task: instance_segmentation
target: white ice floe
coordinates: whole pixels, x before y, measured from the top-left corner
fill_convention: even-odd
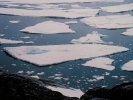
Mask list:
[[[120,33],[123,35],[129,36],[133,36],[133,28],[129,29],[127,29],[126,32]]]
[[[65,22],[65,24],[75,24],[79,22],[76,21],[67,21],[69,22]]]
[[[113,6],[101,7],[102,10],[107,12],[111,12],[115,13],[119,12],[132,11],[133,9],[133,3],[129,3],[131,4],[125,4]]]
[[[34,76],[30,76],[30,77],[38,79],[40,79],[40,77],[36,75],[32,75]]]
[[[4,2],[9,2],[10,1],[12,3],[17,3],[30,4],[38,4],[49,3],[53,3],[51,4],[56,3],[79,3],[77,2],[81,3],[85,3],[96,2],[124,2],[124,0],[4,0],[4,1]],[[3,1],[1,0],[0,1]]]
[[[47,88],[53,90],[53,91],[57,91],[61,93],[66,96],[71,97],[76,97],[80,98],[84,93],[79,89],[67,88],[58,87],[50,86],[46,86]]]
[[[22,16],[26,16],[41,17],[55,17],[70,18],[75,18],[88,17],[95,16],[99,11],[99,9],[94,9],[90,8],[84,9],[67,9],[69,10],[61,9],[51,9],[35,10],[20,9],[16,8],[0,8],[0,14],[15,15]]]
[[[78,39],[74,39],[70,42],[73,43],[78,43],[80,44],[85,43],[83,44],[88,43],[104,43],[104,42],[101,38],[105,36],[106,35],[99,34],[98,32],[94,31],[93,32],[88,34],[85,36],[81,37]]]
[[[38,72],[40,73],[37,73],[37,75],[44,75],[46,73],[42,72]]]
[[[93,78],[95,78],[98,82],[100,80],[104,80],[104,76],[100,76],[94,75]]]
[[[26,27],[25,29],[19,30],[23,32],[34,33],[49,34],[64,33],[76,33],[74,31],[69,28],[69,26],[63,23],[52,21],[47,21],[40,23],[33,26]]]
[[[130,61],[126,63],[122,66],[122,70],[129,71],[133,71],[133,60]]]
[[[128,49],[124,47],[118,46],[105,45],[99,44],[70,44],[66,45],[55,45],[37,46],[29,46],[11,47],[5,47],[4,50],[14,57],[18,59],[20,59],[27,62],[35,64],[39,66],[43,66],[47,65],[56,64],[72,60],[84,59],[89,58],[103,56],[108,55],[125,51],[129,50]]]
[[[99,57],[101,58],[96,58],[86,62],[85,64],[81,64],[84,66],[93,67],[102,69],[111,71],[115,69],[115,66],[112,66],[112,64],[114,60],[113,60],[109,58],[103,57]]]
[[[0,38],[0,44],[14,44],[25,43],[23,41],[19,41],[15,40],[4,39]]]
[[[100,28],[111,29],[126,28],[130,28],[133,27],[133,16],[129,14],[124,14],[126,15],[116,15],[102,16],[91,17],[82,19],[81,21],[86,24],[96,28]]]
[[[16,24],[14,23],[19,23],[21,21],[17,20],[12,20],[8,22],[12,23]]]

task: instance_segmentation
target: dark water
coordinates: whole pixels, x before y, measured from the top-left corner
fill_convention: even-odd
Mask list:
[[[56,18],[34,17],[9,16],[7,15],[0,15],[0,33],[5,35],[4,37],[0,37],[1,38],[5,38],[15,40],[32,41],[35,43],[31,44],[4,44],[0,45],[0,69],[2,69],[8,71],[12,73],[16,73],[19,71],[24,71],[23,75],[30,75],[26,73],[28,71],[35,71],[31,75],[37,75],[37,73],[44,72],[44,75],[39,75],[40,78],[45,79],[51,80],[69,87],[80,89],[83,91],[85,91],[93,87],[100,86],[111,87],[117,84],[118,84],[129,81],[133,81],[133,72],[121,71],[121,66],[128,61],[133,59],[133,37],[124,36],[119,34],[125,31],[125,29],[111,30],[102,29],[98,29],[91,27],[88,26],[84,24],[79,21],[81,19],[70,19]],[[113,45],[117,45],[126,47],[130,49],[130,51],[113,55],[106,56],[113,59],[114,59],[113,65],[116,66],[116,69],[112,71],[108,71],[100,69],[95,68],[85,67],[80,64],[82,64],[89,60],[89,59],[70,61],[63,63],[55,65],[38,67],[38,66],[16,59],[6,54],[3,50],[4,47],[9,47],[25,45],[46,45],[65,44],[69,44],[72,39],[78,38],[92,32],[93,31],[97,31],[102,34],[107,35],[107,38],[102,39],[106,42],[113,42]],[[70,28],[76,31],[76,34],[61,34],[51,35],[33,34],[29,34],[18,31],[24,28],[44,21],[48,21],[49,20],[57,21],[61,22],[65,22],[73,20],[78,21],[78,23],[76,24],[72,24],[71,23]],[[122,4],[123,3],[80,3],[79,5],[84,7],[88,7],[97,8],[103,6]],[[91,79],[95,79],[93,77],[94,75],[101,76],[105,76],[105,79],[100,81],[92,82],[88,81]],[[19,20],[20,22],[16,24],[10,23],[8,22],[12,20]],[[100,12],[99,15],[108,15],[113,13],[110,13]],[[59,7],[64,7],[66,9],[72,6],[68,4],[65,6],[61,6]],[[133,3],[133,1],[131,0],[127,0],[126,3]],[[123,12],[125,13],[129,13],[133,15],[133,11],[129,11],[131,12]],[[26,39],[21,37],[26,37],[24,36],[28,36],[31,38]],[[112,77],[113,76],[118,76],[118,78]],[[110,73],[110,75],[106,75],[106,73]],[[118,14],[122,14],[120,13],[115,13]],[[5,7],[7,6],[3,6],[1,7]]]

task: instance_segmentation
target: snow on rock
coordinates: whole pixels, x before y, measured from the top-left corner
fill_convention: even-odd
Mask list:
[[[16,24],[14,23],[19,23],[19,20],[12,20],[8,22],[13,23]]]
[[[101,8],[103,11],[115,13],[119,12],[132,11],[133,9],[133,3],[129,3],[131,4],[125,4],[113,6],[101,7]]]
[[[15,8],[0,8],[0,14],[15,15],[22,16],[26,16],[41,17],[55,17],[70,18],[75,18],[88,17],[95,16],[99,11],[99,9],[94,9],[90,8],[84,9],[67,9],[69,10],[61,9],[51,9],[35,10],[21,9]]]
[[[58,87],[50,86],[46,86],[46,88],[51,89],[53,91],[57,91],[61,93],[66,96],[71,97],[76,97],[80,98],[84,93],[79,89],[67,88]]]
[[[30,4],[38,4],[49,3],[53,3],[51,4],[56,3],[79,3],[77,2],[81,3],[85,3],[96,2],[124,2],[124,0],[4,0],[4,1],[4,2],[9,2],[10,1],[12,3],[17,3]],[[3,1],[1,0],[0,1]]]
[[[0,44],[14,44],[25,43],[22,41],[18,41],[14,40],[4,39],[0,38]]]
[[[47,21],[40,23],[33,26],[26,27],[25,29],[19,30],[23,32],[34,33],[49,34],[64,33],[76,33],[74,31],[69,28],[69,26],[63,23],[52,21]]]
[[[116,15],[102,16],[91,17],[87,18],[81,19],[81,23],[82,22],[93,27],[98,28],[112,29],[125,28],[129,28],[133,27],[133,16],[129,14],[124,14],[126,15]]]
[[[94,31],[93,32],[88,34],[85,36],[81,37],[78,39],[74,39],[70,42],[73,43],[82,43],[80,44],[85,43],[83,44],[88,43],[104,43],[104,41],[100,38],[104,37],[104,35],[97,33],[99,32]]]
[[[37,46],[28,46],[10,47],[5,47],[4,50],[11,55],[16,58],[30,63],[35,64],[39,66],[44,66],[54,64],[56,64],[72,60],[84,59],[89,58],[103,56],[112,54],[121,52],[128,51],[128,49],[124,47],[118,46],[105,45],[99,44],[68,44],[66,45],[55,45]]]
[[[120,33],[123,35],[129,36],[133,36],[133,28],[129,29],[127,29],[126,32]]]
[[[130,61],[126,63],[122,66],[122,70],[129,71],[133,71],[133,60]]]
[[[102,57],[98,57],[100,58],[96,58],[86,62],[85,64],[81,64],[84,66],[93,67],[102,69],[111,71],[115,69],[115,66],[110,65],[112,64],[114,60],[110,59],[111,58]]]

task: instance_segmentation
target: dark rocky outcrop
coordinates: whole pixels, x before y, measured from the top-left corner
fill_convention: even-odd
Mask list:
[[[126,83],[113,87],[115,88],[110,89],[100,88],[96,88],[88,90],[81,98],[81,100],[133,100],[133,82],[129,82],[131,83]]]
[[[79,100],[76,98],[72,98],[64,96],[60,93],[55,91],[50,90],[45,87],[45,81],[43,81],[43,82],[36,79],[31,78],[17,75],[13,74],[10,74],[0,71],[0,100]],[[48,83],[47,80],[46,83]]]
[[[59,86],[53,82],[45,80],[40,80],[32,78],[26,76],[22,76],[14,74],[11,74],[0,71],[0,100],[80,100],[77,98],[67,97],[58,92],[54,91],[51,90],[45,87],[47,85],[54,85]],[[96,88],[88,90],[80,99],[81,100],[133,100],[133,82],[129,82],[131,83],[125,83],[121,85],[115,86],[114,88],[110,89],[100,88]]]

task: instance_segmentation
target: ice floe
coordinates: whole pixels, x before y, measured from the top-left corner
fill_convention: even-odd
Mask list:
[[[1,37],[5,36],[5,34],[0,34]]]
[[[81,43],[79,44],[85,43],[83,44],[88,43],[104,43],[104,42],[101,38],[105,36],[106,35],[99,34],[98,32],[94,31],[91,33],[90,33],[85,36],[81,37],[78,39],[74,39],[70,42],[73,43]]]
[[[15,15],[22,16],[26,16],[41,17],[55,17],[70,18],[75,18],[88,17],[95,16],[99,11],[99,9],[94,9],[90,8],[84,9],[69,9],[67,10],[63,9],[65,10],[57,9],[52,9],[36,10],[28,10],[24,9],[12,8],[0,8],[0,14]]]
[[[77,2],[81,3],[85,3],[96,2],[124,2],[124,0],[4,0],[4,1],[4,2],[9,2],[10,1],[12,3],[17,3],[30,4],[38,4],[49,3],[53,3],[51,4],[56,3],[79,3]],[[1,0],[0,1],[3,1]]]
[[[46,21],[41,23],[40,23],[33,26],[30,26],[25,28],[19,31],[31,33],[34,33],[49,34],[64,33],[76,33],[74,31],[69,28],[69,26],[63,23],[52,21]]]
[[[129,28],[133,27],[133,16],[129,14],[124,14],[126,15],[115,15],[101,16],[91,17],[82,19],[81,21],[86,24],[93,27],[98,28],[112,29],[125,28]]]
[[[53,90],[53,91],[57,91],[61,93],[66,96],[71,97],[76,97],[80,98],[84,93],[79,89],[68,88],[58,87],[50,86],[46,86],[47,88]]]
[[[115,66],[112,66],[112,64],[114,60],[113,60],[109,58],[103,57],[98,57],[100,58],[96,58],[86,62],[86,63],[81,65],[91,67],[98,68],[111,71],[115,69]]]
[[[69,22],[65,22],[65,24],[75,24],[79,22],[76,21],[67,21]]]
[[[121,33],[122,35],[129,36],[133,36],[133,28],[129,29],[127,29],[126,32]]]
[[[25,43],[23,41],[19,41],[15,40],[4,39],[0,38],[0,44],[14,44]]]
[[[43,66],[47,65],[56,64],[72,60],[84,59],[89,58],[103,56],[112,54],[126,51],[128,50],[127,48],[119,46],[104,45],[100,44],[69,44],[65,45],[55,45],[37,46],[28,46],[10,47],[5,47],[4,50],[11,55],[16,58],[31,63],[35,64],[39,66]]]
[[[115,13],[119,12],[132,11],[133,9],[133,3],[129,3],[131,4],[125,4],[113,6],[101,7],[101,8],[103,11]]]
[[[12,21],[8,21],[11,23],[19,23],[19,20],[10,20]]]
[[[133,60],[130,61],[126,63],[122,66],[122,70],[129,71],[133,71]]]

